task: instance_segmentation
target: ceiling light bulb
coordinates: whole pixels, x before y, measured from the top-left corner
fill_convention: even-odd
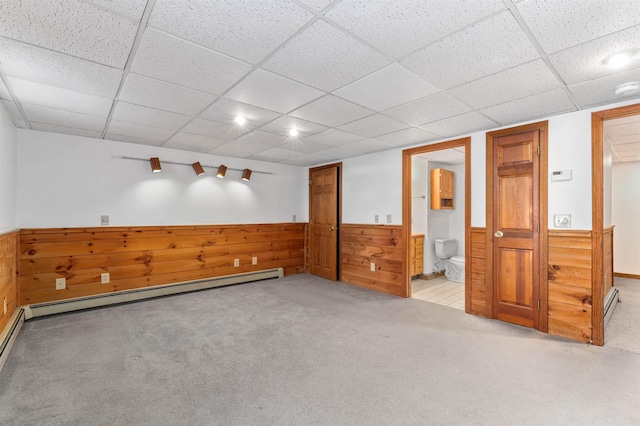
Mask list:
[[[237,115],[235,118],[235,122],[240,125],[244,125],[246,122],[246,118],[242,115]]]
[[[633,82],[628,82],[618,85],[615,90],[615,96],[629,96],[640,92],[640,82],[636,81],[631,81]]]
[[[635,52],[625,51],[622,52],[618,52],[610,56],[605,59],[604,63],[611,68],[617,69],[628,65],[631,59]]]
[[[295,137],[298,136],[299,133],[297,129],[293,128],[291,130],[290,128],[289,134],[291,137]]]

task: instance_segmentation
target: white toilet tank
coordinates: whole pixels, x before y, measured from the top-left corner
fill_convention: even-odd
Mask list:
[[[454,239],[435,239],[435,252],[438,259],[448,259],[457,254],[457,248],[458,242]]]

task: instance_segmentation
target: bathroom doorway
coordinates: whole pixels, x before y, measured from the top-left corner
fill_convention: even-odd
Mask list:
[[[408,243],[408,295],[413,298],[469,312],[470,299],[468,290],[471,277],[468,275],[470,256],[470,137],[411,149],[404,152],[403,167],[403,217],[404,229]]]

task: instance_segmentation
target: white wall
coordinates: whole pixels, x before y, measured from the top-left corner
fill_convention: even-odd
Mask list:
[[[640,275],[640,162],[631,162],[627,163],[617,163],[612,166],[612,221],[615,226],[614,231],[614,272],[621,273]]]
[[[17,224],[20,228],[100,226],[100,215],[109,215],[111,226],[206,224],[231,224],[291,222],[293,213],[297,215],[297,221],[308,221],[308,172],[306,168],[232,158],[119,142],[18,129],[18,181]],[[214,178],[213,169],[205,169],[207,174],[197,177],[190,166],[163,164],[162,173],[152,173],[148,161],[114,159],[114,155],[146,158],[157,157],[161,160],[190,163],[199,161],[204,165],[216,166],[223,164],[230,168],[259,170],[275,173],[271,175],[254,173],[248,183],[240,180],[240,172],[228,171],[225,179]]]
[[[603,145],[603,226],[608,227],[612,225],[612,177],[613,155],[613,151],[610,143],[606,136]]]
[[[427,231],[427,222],[429,203],[428,174],[428,160],[415,156],[412,159],[412,234],[425,234]]]
[[[16,194],[17,150],[17,130],[11,121],[9,113],[3,103],[0,101],[0,233],[12,230],[16,228]]]
[[[458,249],[457,256],[465,256],[465,167],[464,163],[459,165],[445,166],[445,168],[454,171],[454,192],[454,210],[449,212],[449,238],[458,240]]]

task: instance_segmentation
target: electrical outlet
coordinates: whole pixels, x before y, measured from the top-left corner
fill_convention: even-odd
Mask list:
[[[66,278],[57,278],[56,281],[56,290],[64,290],[66,287]]]
[[[391,214],[387,214],[387,223],[390,224],[392,223],[392,216]]]
[[[375,272],[376,268],[375,262],[374,264],[373,261],[370,265],[370,270]]]
[[[110,283],[110,273],[102,273],[101,276],[101,284],[105,284]]]
[[[557,228],[571,228],[571,215],[569,214],[554,214],[554,226]]]
[[[240,266],[240,262],[239,259],[234,259],[234,267],[238,267]]]
[[[296,222],[297,220],[297,215],[293,214],[292,217],[292,222]]]
[[[252,265],[257,265],[258,262],[258,258],[256,257],[252,257]]]
[[[7,304],[7,300],[8,299],[4,298],[4,302],[3,304],[4,306],[3,311],[3,315],[6,315],[8,309]]]
[[[106,226],[109,225],[109,216],[107,215],[101,215],[101,224],[102,226]]]
[[[379,223],[379,215],[374,215],[374,221],[375,223]]]

